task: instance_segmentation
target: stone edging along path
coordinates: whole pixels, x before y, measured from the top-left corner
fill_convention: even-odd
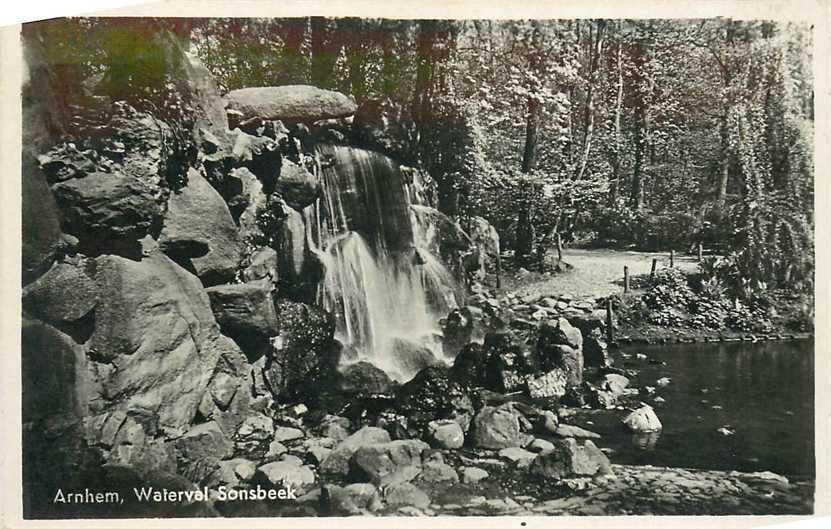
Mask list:
[[[619,347],[629,345],[681,344],[710,343],[748,342],[753,343],[769,341],[814,340],[814,333],[778,333],[761,335],[751,334],[734,335],[730,336],[718,335],[714,336],[710,335],[694,337],[696,336],[658,337],[653,338],[642,336],[622,336],[609,344],[613,347]]]

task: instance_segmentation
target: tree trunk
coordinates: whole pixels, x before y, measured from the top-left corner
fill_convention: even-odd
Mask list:
[[[594,41],[591,37],[592,34],[590,26],[590,47],[589,70],[587,90],[584,108],[583,131],[583,141],[581,159],[579,169],[575,176],[575,180],[580,180],[583,178],[588,162],[591,149],[594,124],[594,105],[593,96],[596,73],[602,52],[606,22],[601,20],[597,22]]]
[[[525,265],[530,264],[530,259],[535,247],[535,232],[533,222],[533,204],[537,191],[536,186],[532,186],[528,191],[527,200],[519,204],[518,220],[517,225],[515,255],[518,264]],[[538,138],[538,131],[541,109],[540,103],[533,97],[529,97],[527,103],[527,115],[525,139],[521,171],[526,174],[531,174],[536,167]],[[538,27],[535,23],[533,31],[531,56],[529,60],[529,65],[532,71],[539,72],[541,60],[539,55],[541,35]]]
[[[643,174],[643,165],[644,151],[646,144],[645,138],[646,126],[646,111],[645,90],[643,74],[643,69],[645,65],[645,53],[643,41],[639,39],[636,43],[633,57],[634,67],[633,80],[635,96],[634,111],[634,131],[633,135],[634,149],[634,161],[632,183],[630,198],[632,207],[637,210],[642,210],[644,203]]]
[[[620,180],[621,133],[621,119],[623,96],[623,88],[622,47],[622,38],[619,34],[618,40],[617,57],[617,93],[614,124],[615,130],[613,151],[611,159],[612,171],[612,182],[610,188],[609,202],[611,206],[617,201],[619,192]],[[620,34],[620,24],[618,24],[618,31]]]

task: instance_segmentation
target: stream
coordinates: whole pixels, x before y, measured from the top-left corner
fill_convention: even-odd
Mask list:
[[[643,401],[653,406],[663,424],[663,431],[658,434],[636,436],[623,430],[617,417],[608,413],[582,414],[576,423],[602,435],[599,445],[611,448],[610,459],[616,463],[755,472],[768,470],[788,476],[813,478],[815,474],[814,431],[814,342],[806,340],[789,342],[733,343],[712,343],[630,347],[615,352],[615,366],[638,370],[630,383],[636,387],[654,386],[655,393],[641,397]],[[655,382],[664,377],[670,377],[670,383],[662,387]],[[646,355],[646,359],[636,357],[637,352]],[[665,402],[654,402],[659,395]]]

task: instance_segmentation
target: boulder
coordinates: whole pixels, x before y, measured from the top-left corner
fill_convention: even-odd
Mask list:
[[[280,275],[279,287],[282,296],[293,300],[311,303],[314,301],[319,283],[322,279],[325,271],[322,260],[308,250],[306,235],[306,228],[302,214],[281,201],[281,211],[285,216],[276,227],[276,246],[278,254]]]
[[[612,358],[608,351],[608,345],[603,338],[593,333],[585,336],[583,346],[584,363],[586,367],[607,367],[612,365]]]
[[[640,408],[633,411],[623,419],[623,424],[631,431],[637,433],[654,432],[662,430],[662,425],[658,417],[651,406],[645,405]]]
[[[449,370],[442,366],[431,366],[422,370],[411,380],[400,387],[396,393],[395,406],[397,412],[407,417],[413,429],[419,432],[423,431],[429,422],[438,419],[450,419],[456,421],[465,431],[469,425],[473,412],[473,405],[464,388],[449,377]]]
[[[527,450],[517,447],[502,448],[498,453],[500,457],[509,461],[515,466],[519,468],[527,468],[535,458],[536,454]]]
[[[327,509],[333,514],[338,514],[353,515],[360,514],[369,507],[370,502],[377,493],[377,489],[372,483],[354,483],[342,487],[330,484],[323,487],[321,497],[323,505]]]
[[[563,438],[581,438],[596,439],[600,438],[600,435],[577,426],[565,424],[561,424],[552,432],[556,435]]]
[[[281,166],[279,178],[276,185],[276,189],[281,195],[287,204],[295,210],[300,211],[314,203],[322,195],[322,186],[318,178],[304,167],[293,162],[287,159],[284,159]]]
[[[418,478],[419,481],[427,483],[435,483],[446,482],[455,483],[459,481],[459,475],[452,466],[446,464],[440,452],[437,452],[424,458]]]
[[[480,481],[488,477],[489,473],[482,469],[475,467],[463,467],[461,470],[461,481],[464,483],[475,483]]]
[[[430,422],[427,427],[428,437],[433,444],[438,448],[451,449],[461,448],[464,443],[464,432],[459,424],[452,420],[444,419]]]
[[[56,263],[43,275],[35,281],[24,287],[22,295],[22,302],[24,310],[28,313],[50,322],[71,322],[79,320],[93,310],[97,301],[97,288],[82,266],[67,262]]]
[[[298,461],[278,461],[263,465],[258,468],[258,473],[266,481],[272,485],[286,487],[291,487],[295,489],[300,493],[306,492],[315,481],[315,475],[310,467],[298,464]]]
[[[281,426],[274,428],[273,439],[278,442],[284,443],[292,441],[303,438],[305,435],[303,431],[296,428]]]
[[[482,344],[476,343],[469,343],[463,347],[456,356],[451,371],[451,376],[456,380],[463,384],[470,386],[484,386],[488,380],[487,365],[487,354]]]
[[[617,397],[623,394],[625,390],[629,385],[630,382],[628,378],[619,374],[611,373],[603,376],[600,386],[602,390],[608,391]]]
[[[554,449],[555,447],[553,443],[547,440],[539,438],[536,438],[526,447],[528,451],[536,453],[540,453],[549,451]]]
[[[357,109],[357,105],[350,99],[341,93],[322,89],[307,85],[286,85],[288,86],[243,88],[231,91],[227,96],[229,110],[237,111],[234,118],[243,121],[259,118],[263,120],[280,120],[290,122],[312,122],[325,119],[347,117],[353,115]]]
[[[556,480],[576,476],[591,476],[611,473],[611,465],[607,457],[590,440],[581,445],[573,438],[560,440],[554,441],[555,449],[538,454],[531,464],[530,472],[534,475]]]
[[[390,486],[385,489],[384,499],[389,506],[397,507],[406,506],[411,506],[423,509],[428,507],[431,501],[428,495],[410,482],[402,482]]]
[[[564,317],[557,320],[544,322],[540,327],[537,348],[540,364],[543,369],[561,368],[566,374],[569,386],[576,386],[581,384],[584,364],[582,349],[582,336],[579,330],[571,326]]]
[[[331,438],[337,441],[341,441],[349,437],[351,424],[348,418],[332,415],[325,415],[321,421],[317,429],[318,432],[321,436]]]
[[[379,394],[389,394],[392,388],[392,381],[384,371],[368,362],[362,361],[347,366],[343,370],[338,380],[338,389],[346,393]]]
[[[112,245],[118,242],[130,246],[143,237],[161,220],[168,192],[162,187],[158,176],[151,177],[148,181],[120,172],[115,173],[93,172],[81,178],[74,178],[54,184],[51,188],[63,214],[64,226],[67,232],[78,237],[84,248],[90,247],[98,249],[115,250]]]
[[[226,203],[220,195],[194,168],[188,172],[188,181],[186,186],[170,195],[159,242],[161,249],[174,260],[186,268],[193,270],[206,286],[215,285],[233,279],[240,259],[240,244],[236,226]]]
[[[566,372],[561,369],[553,369],[547,373],[536,377],[527,377],[526,382],[529,396],[534,399],[541,398],[561,397],[565,395],[568,384],[568,380]]]
[[[251,359],[255,359],[265,353],[269,343],[269,338],[278,334],[280,327],[272,295],[273,285],[268,279],[262,279],[247,283],[218,285],[206,289],[214,315],[223,333],[232,338]]]
[[[74,342],[71,337],[51,326],[42,322],[24,317],[21,336],[22,416],[24,423],[37,423],[42,420],[52,419],[59,423],[62,419],[70,422],[79,420],[88,414],[89,401],[93,394],[93,383],[87,368],[87,360],[83,348]]]
[[[334,338],[335,325],[332,315],[314,306],[284,300],[280,300],[277,305],[280,328],[280,334],[274,341],[267,364],[266,373],[270,386],[275,393],[288,397],[301,397],[308,393],[317,394],[321,385],[330,385],[336,376],[340,349]]]
[[[179,468],[185,476],[196,482],[200,482],[219,468],[220,460],[229,457],[233,454],[233,444],[225,435],[220,427],[216,422],[210,421],[193,427],[181,437],[173,442],[176,452]],[[136,446],[136,442],[130,442],[130,446]]]
[[[376,444],[388,443],[391,440],[388,432],[381,428],[365,426],[345,439],[333,449],[325,461],[323,461],[320,467],[322,472],[341,474],[346,474],[349,470],[349,462],[353,455],[359,448]]]
[[[474,418],[471,428],[472,444],[478,447],[492,449],[499,449],[521,445],[520,436],[520,427],[516,409],[509,403],[496,407],[484,406]]]
[[[572,326],[566,318],[559,318],[556,320],[550,320],[541,325],[540,332],[540,342],[538,347],[543,349],[550,344],[558,344],[565,345],[578,350],[582,348],[583,338],[580,330]]]
[[[158,410],[160,426],[175,429],[186,428],[192,421],[220,358],[240,354],[235,344],[220,334],[208,298],[199,280],[157,250],[138,262],[112,255],[98,257],[94,260],[95,280],[99,295],[95,311],[95,327],[87,346],[89,357],[95,362],[94,371],[101,384],[101,395],[97,402],[101,410],[139,408]]]
[[[418,440],[397,440],[386,443],[376,444],[361,447],[356,450],[350,461],[350,471],[356,476],[367,477],[371,482],[379,483],[384,477],[397,471],[404,467],[412,466],[421,467],[421,453],[429,448],[427,444]]]
[[[537,365],[530,351],[521,338],[512,332],[496,332],[487,334],[484,340],[484,351],[488,358],[486,367],[488,387],[497,391],[507,392],[514,391],[524,386],[527,376],[537,372]]]

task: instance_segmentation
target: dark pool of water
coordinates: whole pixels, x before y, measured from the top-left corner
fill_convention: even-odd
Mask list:
[[[790,476],[811,477],[815,475],[814,442],[814,341],[672,345],[625,348],[622,352],[633,355],[632,359],[624,359],[616,352],[616,365],[639,370],[631,383],[637,387],[656,386],[655,394],[641,399],[653,406],[663,424],[663,432],[649,436],[638,436],[625,432],[620,426],[620,418],[609,414],[582,415],[577,423],[603,435],[597,445],[614,449],[610,457],[616,463],[748,471],[771,471]],[[635,353],[642,353],[654,361],[663,361],[667,365],[657,365],[634,357]],[[658,388],[656,380],[669,376],[671,384]],[[736,433],[726,436],[716,431],[723,426]],[[659,395],[665,399],[665,403],[654,403],[653,398]]]

